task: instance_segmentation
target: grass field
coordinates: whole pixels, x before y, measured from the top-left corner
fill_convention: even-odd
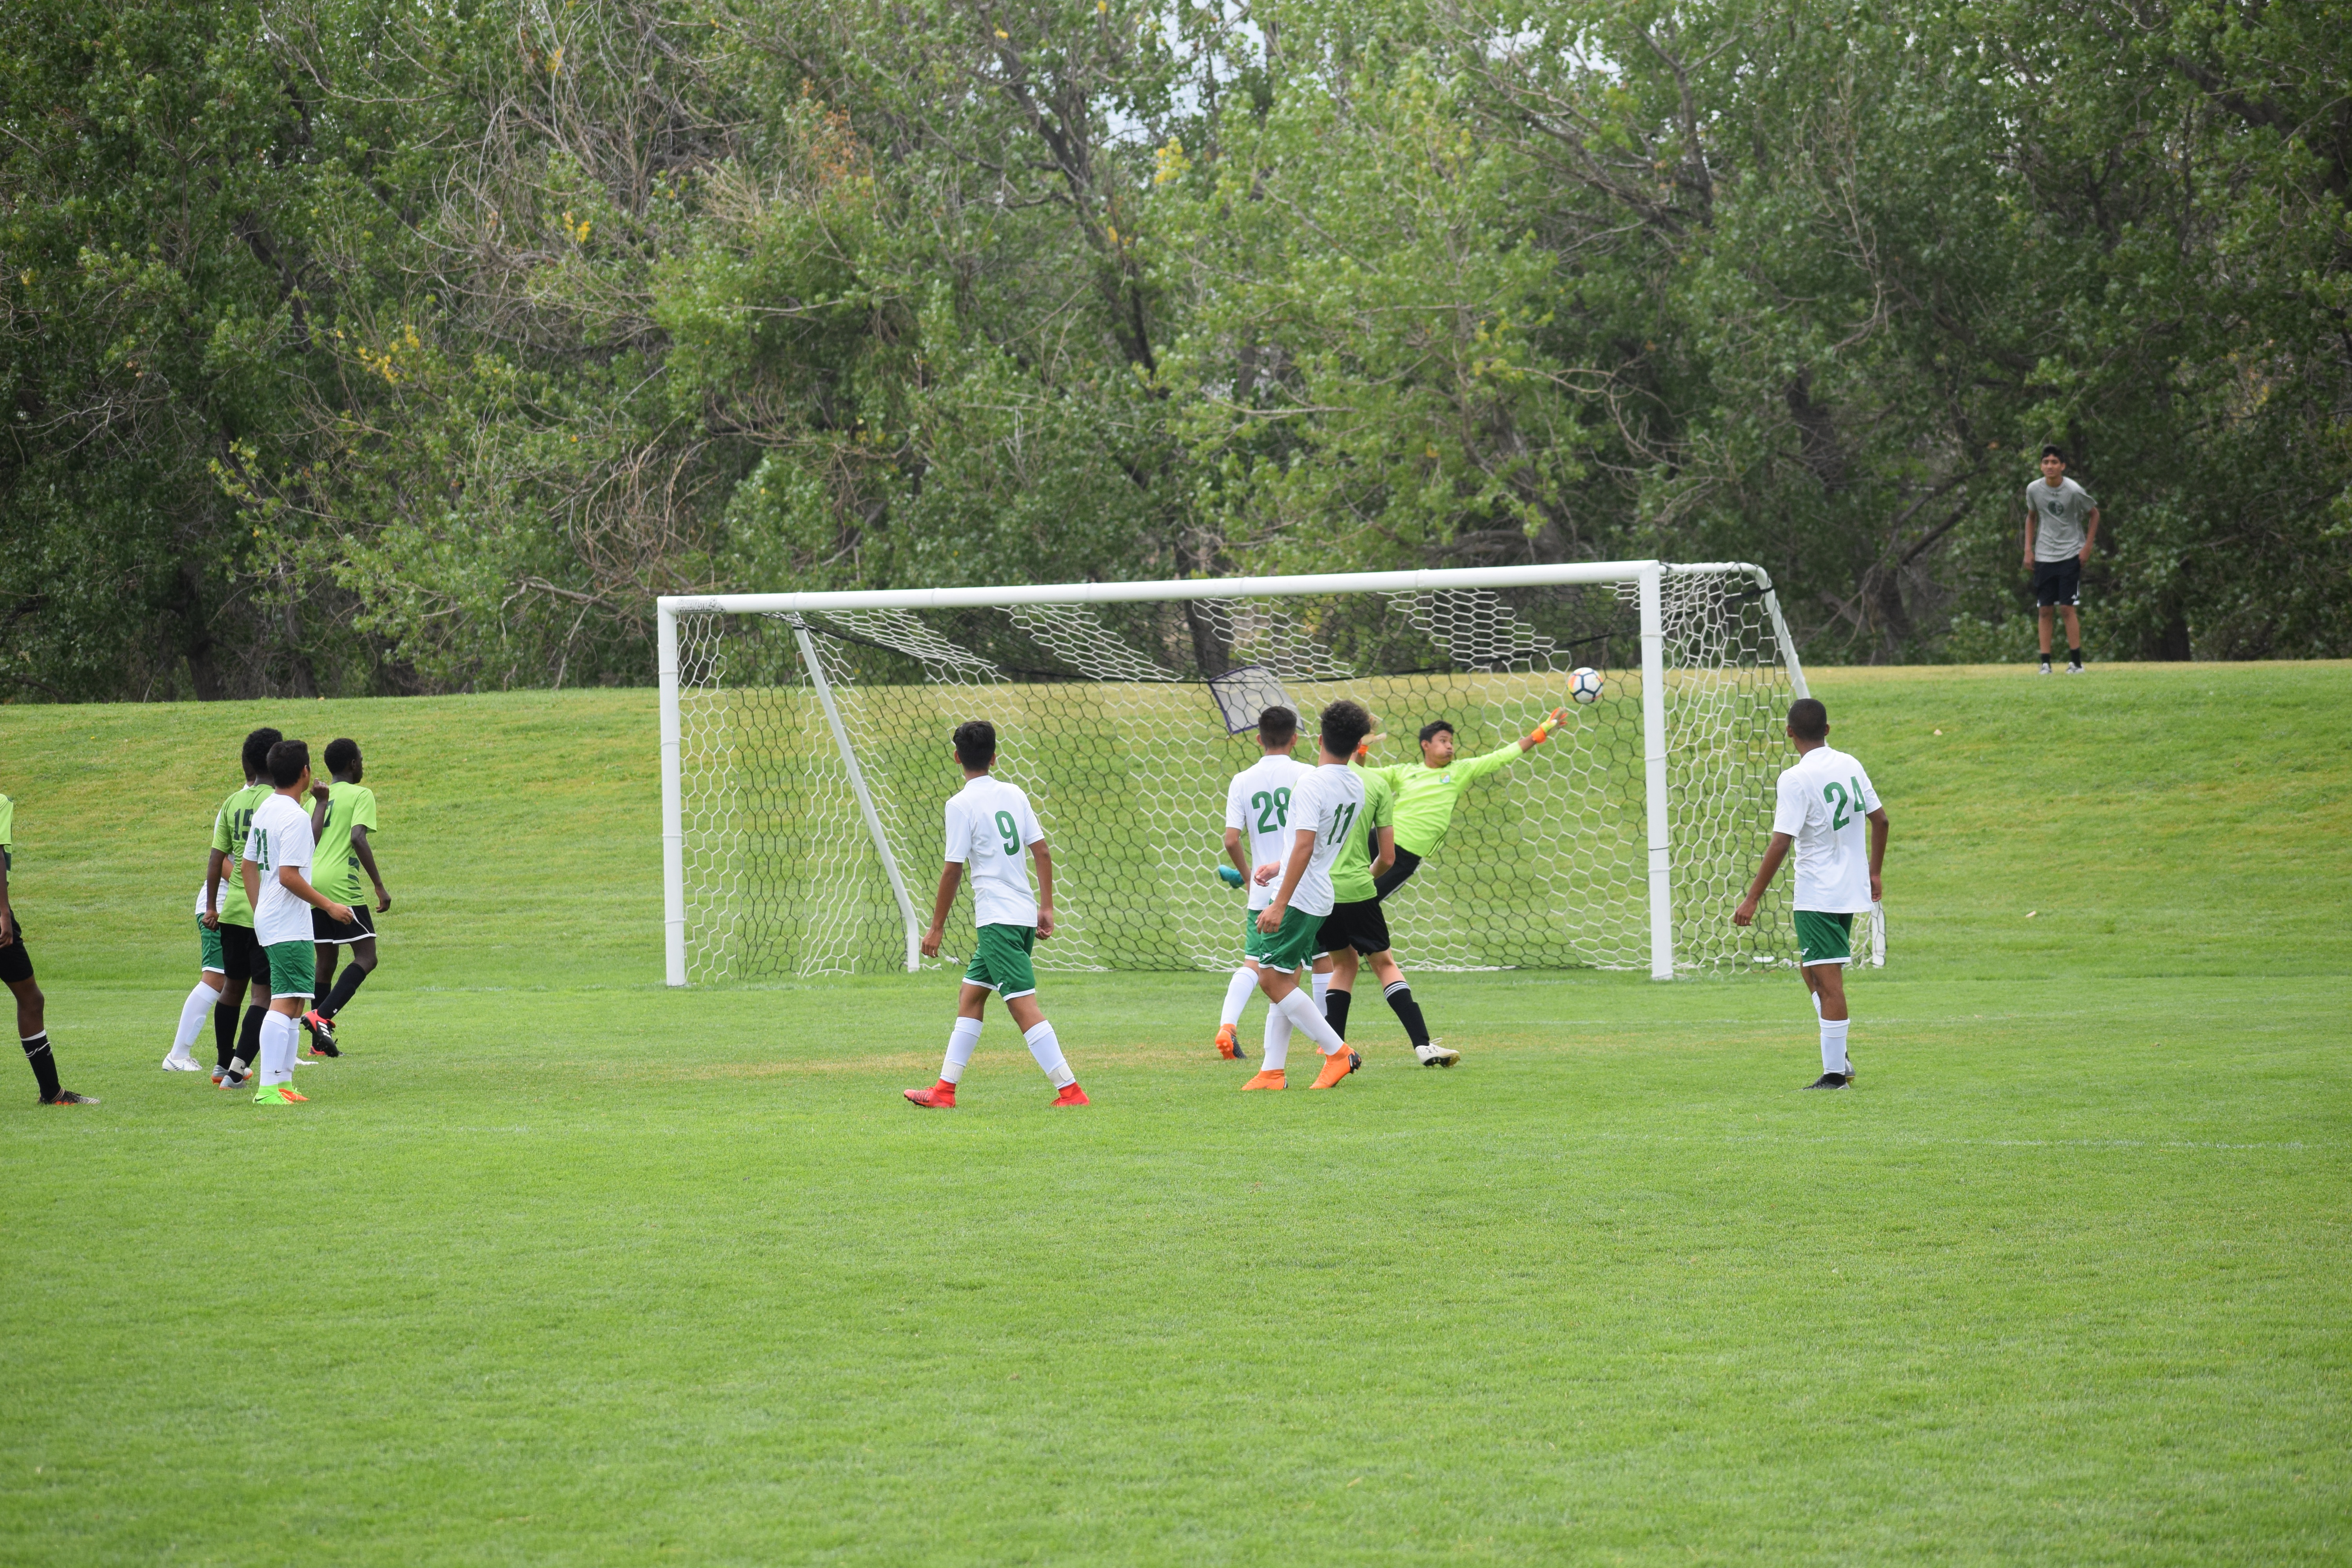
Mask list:
[[[1529,972],[1426,977],[1419,994],[1465,1063],[1451,1074],[1413,1069],[1384,1008],[1359,1006],[1369,1068],[1335,1095],[1248,1096],[1207,1051],[1215,976],[1048,976],[1045,1000],[1097,1108],[1059,1115],[1010,1026],[994,1018],[954,1115],[913,1113],[895,1094],[935,1071],[953,987],[928,974],[669,994],[660,984],[651,693],[539,694],[360,704],[0,710],[0,790],[18,800],[15,883],[68,1084],[106,1097],[90,1111],[38,1111],[24,1069],[0,1121],[0,1562],[230,1563],[1671,1562],[2344,1563],[2352,1553],[2352,666],[2127,667],[2046,681],[2012,670],[1818,671],[1840,743],[1864,758],[1893,814],[1891,966],[1854,983],[1856,1091],[1814,1096],[1811,1016],[1793,984]],[[255,721],[366,742],[393,891],[383,968],[347,1015],[348,1060],[301,1070],[311,1104],[278,1114],[156,1068],[194,965],[187,912],[237,737]]]

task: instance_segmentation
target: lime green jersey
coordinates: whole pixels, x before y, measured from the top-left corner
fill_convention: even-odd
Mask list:
[[[216,907],[220,921],[250,928],[254,922],[251,908],[237,868],[257,808],[275,792],[267,783],[246,785],[229,795],[217,811],[210,847],[226,857]]]
[[[1329,873],[1336,902],[1361,902],[1378,896],[1371,870],[1372,848],[1379,828],[1393,825],[1395,793],[1389,782],[1378,773],[1360,768],[1355,770],[1364,787],[1364,804],[1355,829],[1350,831],[1331,864]]]
[[[13,824],[14,802],[5,795],[0,795],[0,867],[13,868]]]
[[[1469,760],[1457,759],[1444,769],[1433,769],[1418,761],[1364,772],[1385,779],[1394,791],[1395,843],[1398,848],[1425,858],[1444,844],[1456,801],[1469,784],[1504,767],[1522,754],[1516,739],[1491,752]]]
[[[314,889],[334,901],[350,904],[362,900],[366,883],[352,837],[353,827],[363,827],[373,834],[377,828],[376,804],[373,790],[360,784],[338,780],[331,784],[324,827],[318,833],[312,870]]]

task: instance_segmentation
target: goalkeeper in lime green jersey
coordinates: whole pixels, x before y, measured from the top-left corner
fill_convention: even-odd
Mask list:
[[[1376,879],[1376,891],[1382,900],[1412,876],[1423,861],[1436,851],[1447,835],[1456,800],[1470,784],[1502,769],[1529,749],[1544,742],[1567,715],[1557,708],[1528,735],[1474,759],[1457,760],[1454,727],[1444,720],[1433,721],[1419,731],[1422,762],[1364,769],[1360,751],[1357,766],[1385,779],[1393,791],[1394,863]]]

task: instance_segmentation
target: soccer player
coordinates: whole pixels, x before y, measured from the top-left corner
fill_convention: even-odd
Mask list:
[[[1293,793],[1298,782],[1314,771],[1293,756],[1298,718],[1293,710],[1277,704],[1262,710],[1256,730],[1264,756],[1233,779],[1228,788],[1223,840],[1224,854],[1249,887],[1243,960],[1229,980],[1215,1044],[1221,1058],[1242,1060],[1236,1032],[1248,999],[1258,988],[1260,961],[1266,938],[1257,930],[1256,916],[1272,899],[1272,881],[1279,874],[1288,842],[1286,826]],[[1328,953],[1317,953],[1312,960],[1316,1002],[1322,1006],[1333,967]]]
[[[333,783],[312,788],[316,804],[310,816],[316,842],[317,888],[325,897],[349,906],[357,919],[350,925],[338,924],[322,910],[312,911],[318,970],[316,983],[326,989],[325,1000],[303,1016],[301,1025],[311,1033],[311,1056],[340,1057],[333,1023],[377,963],[375,931],[360,877],[363,868],[375,895],[375,912],[388,911],[391,900],[373,856],[372,835],[378,826],[374,793],[362,784],[363,760],[356,742],[341,737],[330,742],[323,752]],[[351,947],[352,963],[338,982],[335,973],[342,947]]]
[[[1785,727],[1801,760],[1780,775],[1772,832],[1759,870],[1732,917],[1735,924],[1747,927],[1793,843],[1796,853],[1794,918],[1801,969],[1819,1018],[1822,1075],[1807,1088],[1833,1090],[1850,1086],[1855,1074],[1847,1049],[1849,1016],[1843,978],[1843,966],[1851,961],[1852,921],[1882,896],[1882,869],[1889,832],[1889,818],[1859,761],[1827,745],[1829,721],[1823,703],[1806,697],[1791,704]],[[1870,825],[1865,853],[1864,824]]]
[[[217,905],[224,856],[216,849],[208,851],[206,872],[195,899],[194,917],[199,945],[200,978],[185,999],[171,1050],[161,1065],[166,1070],[195,1071],[201,1069],[191,1050],[208,1011],[214,1013],[219,1063],[214,1074],[216,1082],[227,1063],[236,1021],[236,1005],[230,990]],[[240,972],[236,984],[244,988],[249,978]],[[219,836],[223,824],[217,812],[214,835]],[[252,789],[255,780],[248,767],[247,789]],[[268,730],[255,734],[268,733],[273,744],[278,732]]]
[[[274,792],[255,811],[238,868],[253,910],[256,939],[266,962],[271,1000],[259,1041],[260,1085],[253,1099],[257,1105],[281,1105],[307,1100],[290,1084],[299,1035],[296,1020],[315,994],[311,909],[322,910],[341,923],[354,923],[354,911],[319,894],[307,879],[315,856],[310,816],[300,804],[312,784],[309,749],[300,740],[281,740],[269,749],[266,763]]]
[[[1053,1027],[1035,1001],[1036,984],[1031,960],[1034,940],[1050,939],[1054,930],[1052,859],[1042,828],[1024,791],[992,775],[998,737],[986,721],[968,721],[955,729],[952,745],[967,783],[946,805],[945,864],[936,897],[932,922],[920,942],[923,956],[937,956],[943,939],[943,927],[967,865],[972,879],[975,942],[940,1078],[931,1088],[903,1090],[907,1100],[921,1108],[954,1109],[956,1087],[982,1036],[985,1001],[992,993],[999,994],[1038,1065],[1057,1089],[1052,1107],[1084,1107],[1090,1103],[1066,1062]],[[1034,895],[1021,856],[1025,846],[1036,865],[1037,890]]]
[[[1320,752],[1318,768],[1294,788],[1288,819],[1292,840],[1274,897],[1257,917],[1257,929],[1268,939],[1258,963],[1259,983],[1270,1002],[1261,1070],[1244,1087],[1245,1090],[1282,1090],[1286,1086],[1286,1054],[1293,1029],[1306,1033],[1326,1058],[1312,1089],[1333,1089],[1361,1063],[1294,978],[1318,947],[1322,927],[1334,904],[1329,868],[1343,844],[1356,832],[1363,812],[1365,781],[1348,763],[1373,725],[1362,705],[1345,699],[1325,707],[1318,720]]]
[[[2081,573],[2092,553],[2101,513],[2095,502],[2079,484],[2064,476],[2067,462],[2061,447],[2045,445],[2041,459],[2042,479],[2027,485],[2023,562],[2032,574],[2037,605],[2041,675],[2051,674],[2053,612],[2063,609],[2069,656],[2068,674],[2084,673],[2078,606]]]
[[[1481,756],[1457,763],[1454,732],[1450,723],[1439,719],[1423,726],[1418,735],[1423,761],[1363,771],[1381,773],[1396,792],[1394,813],[1395,858],[1392,866],[1376,880],[1377,892],[1383,900],[1404,883],[1444,841],[1456,801],[1470,784],[1499,770],[1533,747],[1543,743],[1567,715],[1557,708],[1528,735]]]
[[[1450,1068],[1459,1060],[1459,1052],[1433,1040],[1403,973],[1394,957],[1375,879],[1394,861],[1393,791],[1383,774],[1358,769],[1365,795],[1363,815],[1332,861],[1330,872],[1334,903],[1318,939],[1335,962],[1335,972],[1322,1007],[1334,1032],[1346,1036],[1353,985],[1362,961],[1370,963],[1388,1002],[1406,1031],[1417,1059],[1423,1065]]]
[[[45,1026],[45,997],[36,981],[35,971],[10,900],[10,874],[13,868],[13,800],[0,794],[0,979],[16,997],[17,1024],[24,1052],[37,1081],[40,1105],[70,1106],[100,1103],[97,1098],[62,1088]]]
[[[238,861],[247,842],[254,815],[273,791],[267,779],[268,752],[282,737],[277,729],[265,727],[248,733],[241,746],[241,763],[247,784],[228,796],[216,813],[205,884],[199,895],[199,926],[207,920],[218,939],[223,981],[214,1016],[217,1061],[211,1079],[217,1088],[235,1089],[250,1080],[259,1054],[259,1038],[269,1004],[268,967],[255,939],[253,912]],[[237,1019],[242,998],[245,1006],[241,1027]]]

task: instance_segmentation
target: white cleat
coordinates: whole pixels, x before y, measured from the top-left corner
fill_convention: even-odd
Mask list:
[[[1433,1039],[1429,1044],[1415,1047],[1415,1054],[1421,1064],[1426,1067],[1453,1068],[1460,1058],[1460,1053],[1444,1046],[1441,1040]]]
[[[204,1070],[199,1063],[192,1058],[174,1053],[167,1056],[161,1064],[163,1070],[194,1072]]]

